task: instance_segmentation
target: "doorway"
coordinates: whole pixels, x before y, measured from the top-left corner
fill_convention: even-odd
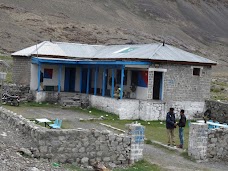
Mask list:
[[[66,67],[65,70],[65,75],[64,90],[66,92],[74,92],[75,90],[75,80],[76,70],[77,69],[73,68]]]
[[[153,93],[153,99],[156,100],[162,100],[162,95],[163,79],[163,72],[156,72],[155,70],[154,74],[154,78]]]
[[[81,82],[82,80],[81,87],[81,93],[86,93],[87,86],[87,82],[89,81],[89,94],[91,92],[90,88],[91,90],[91,69],[90,72],[90,76],[88,81],[87,78],[88,72],[88,68],[82,68],[82,73],[81,77],[82,75]]]

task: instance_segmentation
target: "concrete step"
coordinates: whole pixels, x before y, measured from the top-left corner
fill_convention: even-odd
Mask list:
[[[81,106],[81,102],[80,101],[68,100],[61,100],[60,104],[63,106],[68,107],[74,107],[72,106],[76,107],[80,107]]]

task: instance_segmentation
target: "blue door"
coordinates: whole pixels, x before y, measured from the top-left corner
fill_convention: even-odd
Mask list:
[[[87,83],[87,77],[88,69],[84,68],[82,70],[82,84],[81,91],[82,93],[86,93]]]
[[[74,92],[75,90],[75,80],[76,70],[77,69],[73,68],[66,67],[65,70],[65,75],[64,90],[66,92]]]

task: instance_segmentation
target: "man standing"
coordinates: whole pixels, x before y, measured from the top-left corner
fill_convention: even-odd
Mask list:
[[[184,133],[183,135],[184,131],[184,128],[186,124],[186,117],[184,113],[185,111],[182,109],[180,112],[180,119],[178,123],[177,124],[179,127],[179,133],[180,145],[178,145],[178,148],[183,148],[184,142]]]
[[[166,119],[166,124],[168,139],[168,146],[170,146],[171,142],[173,146],[175,146],[174,135],[174,128],[176,128],[176,123],[175,119],[174,108],[170,108],[170,110],[167,114]]]

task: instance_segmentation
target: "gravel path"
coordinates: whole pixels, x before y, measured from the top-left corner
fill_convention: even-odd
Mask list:
[[[228,163],[208,163],[210,162],[204,163],[199,163],[191,161],[185,158],[180,155],[180,152],[176,151],[171,151],[167,149],[156,147],[152,145],[145,145],[144,148],[144,158],[145,158],[149,161],[154,164],[156,164],[162,167],[166,170],[175,171],[196,171],[201,170],[220,171],[227,171],[228,169]]]

